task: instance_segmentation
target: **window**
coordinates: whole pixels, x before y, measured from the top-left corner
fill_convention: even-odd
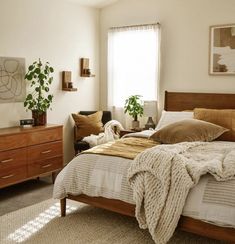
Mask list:
[[[145,25],[129,27],[119,27],[110,29],[108,37],[108,99],[109,107],[114,108],[119,108],[124,106],[125,100],[127,98],[131,95],[142,95],[142,100],[157,100],[157,88],[158,86],[157,81],[159,70],[158,71],[159,61],[159,24],[155,24],[151,25]]]

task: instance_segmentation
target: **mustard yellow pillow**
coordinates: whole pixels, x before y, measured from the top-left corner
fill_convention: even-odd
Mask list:
[[[188,142],[197,141],[212,141],[228,130],[228,129],[211,123],[199,120],[193,119],[186,119],[168,125],[157,131],[152,135],[151,135],[150,139],[152,139],[161,143],[167,144],[171,144],[188,141]]]
[[[209,109],[199,108],[195,108],[194,111],[194,118],[197,119],[213,123],[229,129],[229,131],[221,135],[217,140],[228,141],[235,141],[235,110],[231,109]]]
[[[97,135],[98,134],[102,131],[102,125],[103,127],[102,118],[103,112],[101,111],[99,111],[90,115],[72,114],[72,116],[75,122],[76,128],[76,140],[81,140],[82,138],[90,135],[93,134]]]

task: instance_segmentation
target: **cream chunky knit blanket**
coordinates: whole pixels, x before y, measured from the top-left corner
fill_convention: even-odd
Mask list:
[[[207,143],[203,142],[185,142],[172,145],[160,145],[146,150],[138,155],[129,169],[128,174],[128,178],[134,193],[134,200],[136,204],[136,217],[139,223],[140,228],[148,228],[153,240],[158,244],[166,243],[172,236],[177,225],[179,219],[189,191],[199,180],[201,175],[208,173],[212,174],[218,181],[223,181],[235,178],[235,143],[226,143],[211,142]]]

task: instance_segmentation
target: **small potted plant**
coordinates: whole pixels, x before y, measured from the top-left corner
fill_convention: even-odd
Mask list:
[[[40,125],[45,125],[47,122],[47,110],[49,109],[52,102],[53,96],[52,94],[48,94],[49,90],[49,86],[50,86],[54,78],[50,75],[54,72],[54,70],[47,61],[44,65],[40,59],[39,60],[32,63],[28,68],[28,70],[25,76],[25,80],[29,81],[30,85],[29,93],[26,97],[25,102],[24,100],[24,105],[27,109],[32,111],[32,117],[34,120],[34,124],[35,126]]]
[[[140,116],[140,118],[143,114],[143,106],[141,100],[140,101],[141,96],[139,95],[132,95],[125,100],[124,113],[128,113],[134,120],[132,121],[132,125],[133,129],[139,129],[139,125],[138,116]]]

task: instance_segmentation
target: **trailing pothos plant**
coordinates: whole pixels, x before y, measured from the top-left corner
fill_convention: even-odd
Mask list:
[[[138,121],[138,114],[141,117],[143,114],[143,107],[142,103],[140,99],[143,96],[139,95],[133,95],[129,97],[125,100],[124,112],[129,114],[132,118],[133,116],[134,121]]]
[[[47,61],[44,65],[39,58],[39,60],[32,63],[28,68],[28,70],[25,76],[25,80],[29,81],[30,83],[30,92],[26,97],[25,101],[24,102],[24,107],[25,107],[29,110],[36,111],[38,114],[46,112],[50,107],[51,103],[52,103],[53,95],[48,93],[50,90],[49,86],[50,86],[54,78],[50,75],[54,72],[54,70]]]

